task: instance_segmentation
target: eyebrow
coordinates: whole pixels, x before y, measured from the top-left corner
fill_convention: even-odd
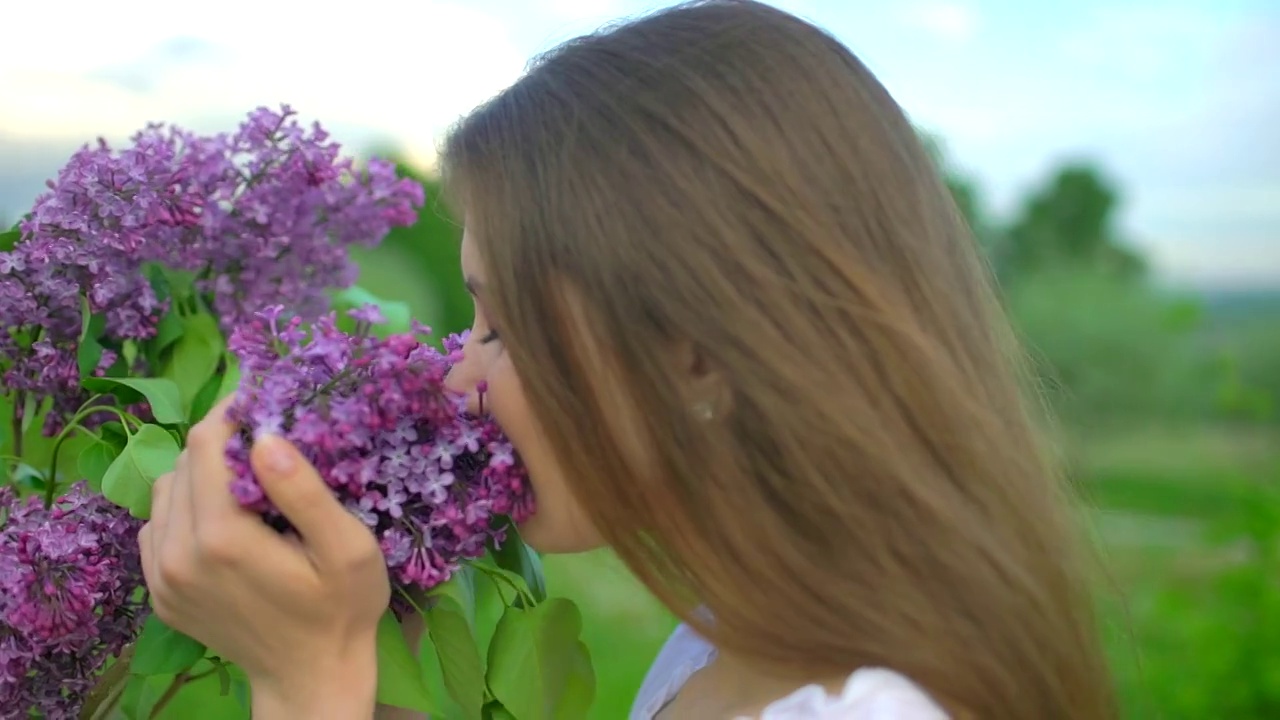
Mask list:
[[[478,296],[482,287],[482,283],[473,277],[468,276],[464,281],[465,289],[473,296]]]

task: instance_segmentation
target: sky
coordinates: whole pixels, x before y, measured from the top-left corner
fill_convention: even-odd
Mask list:
[[[1063,161],[1093,161],[1122,192],[1122,228],[1167,282],[1208,287],[1280,287],[1280,0],[1040,0],[1031,3],[1008,0],[776,0],[772,3],[830,30],[871,68],[919,126],[942,137],[952,162],[978,182],[996,215],[1007,214]],[[24,212],[73,150],[100,135],[118,143],[150,121],[168,121],[201,131],[231,130],[254,106],[290,103],[308,120],[318,120],[354,152],[392,145],[427,166],[443,133],[456,119],[518,78],[531,56],[603,24],[669,4],[645,0],[366,0],[327,6],[245,0],[177,4],[155,0],[47,0],[5,8],[6,48],[0,59],[0,217]]]

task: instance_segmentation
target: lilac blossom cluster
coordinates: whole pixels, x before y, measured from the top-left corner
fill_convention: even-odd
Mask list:
[[[377,245],[392,227],[411,225],[424,199],[421,184],[398,177],[393,164],[375,159],[359,170],[318,124],[308,130],[299,124],[292,109],[285,105],[279,112],[260,107],[234,132],[206,136],[155,123],[133,137],[130,147],[114,152],[104,140],[76,152],[20,224],[20,242],[0,255],[0,381],[9,391],[55,401],[45,430],[51,432],[82,402],[78,353],[84,296],[91,312],[104,318],[101,340],[105,349],[91,371],[101,375],[120,360],[123,343],[153,337],[170,301],[151,281],[161,267],[202,293],[227,331],[264,306],[284,302],[303,317],[315,317],[326,309],[324,291],[353,284],[357,270],[348,257],[351,245]],[[122,371],[142,375],[146,368],[132,367]]]
[[[406,588],[430,588],[448,579],[463,559],[482,556],[488,541],[502,542],[504,529],[497,516],[507,516],[520,523],[534,511],[525,470],[511,445],[489,417],[466,413],[464,397],[445,388],[445,375],[460,356],[464,336],[445,337],[443,353],[424,341],[430,330],[417,324],[415,332],[378,339],[369,330],[383,320],[372,306],[352,312],[357,328],[350,335],[337,328],[335,313],[319,318],[308,334],[299,318],[285,319],[277,306],[235,331],[228,344],[241,362],[242,382],[228,415],[244,429],[229,445],[226,456],[237,477],[231,488],[239,502],[287,529],[254,476],[248,457],[253,438],[263,433],[279,434],[299,446],[347,508],[378,536],[393,581]]]
[[[142,576],[136,537],[142,523],[79,483],[49,508],[37,497],[20,498],[10,487],[0,488],[0,517],[4,518],[0,533],[0,720],[27,719],[33,709],[40,718],[74,718],[104,663],[138,635],[147,607],[141,596]]]

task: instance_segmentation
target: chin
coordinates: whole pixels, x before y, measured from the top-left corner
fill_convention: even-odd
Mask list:
[[[541,554],[576,554],[598,549],[606,544],[596,533],[583,533],[581,529],[554,522],[554,520],[536,512],[517,527],[524,543]]]

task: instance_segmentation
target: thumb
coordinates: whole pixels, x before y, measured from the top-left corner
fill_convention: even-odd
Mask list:
[[[249,460],[266,495],[302,537],[302,543],[322,558],[331,560],[343,546],[351,544],[342,529],[353,519],[312,465],[291,442],[279,436],[267,434],[254,441]]]

